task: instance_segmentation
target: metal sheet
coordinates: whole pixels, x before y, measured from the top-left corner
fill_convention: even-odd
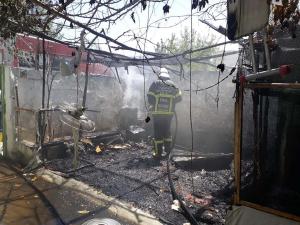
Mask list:
[[[262,29],[268,23],[270,10],[270,6],[267,0],[227,0],[227,5],[228,17],[227,19],[228,37],[230,40],[234,40]]]
[[[225,225],[245,225],[243,224],[252,225],[300,225],[300,223],[292,220],[287,219],[261,211],[251,208],[243,206],[233,206],[233,209],[229,211],[226,217],[226,220]]]

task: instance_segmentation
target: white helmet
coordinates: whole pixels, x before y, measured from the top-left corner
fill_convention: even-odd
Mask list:
[[[159,76],[160,79],[165,79],[166,80],[170,79],[170,76],[167,69],[165,68],[161,68]]]

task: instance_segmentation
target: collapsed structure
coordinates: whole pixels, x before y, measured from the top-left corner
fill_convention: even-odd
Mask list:
[[[136,197],[127,195],[144,186],[153,191],[149,201],[144,190],[141,208],[149,208],[157,217],[163,214],[152,209],[156,202],[152,200],[158,198],[168,204],[165,197],[172,195],[174,201],[171,208],[183,213],[193,225],[199,222],[230,225],[247,224],[250,217],[254,224],[299,224],[300,182],[295,178],[300,168],[297,162],[299,142],[297,136],[299,129],[299,68],[298,64],[299,46],[299,32],[296,8],[286,21],[283,15],[280,22],[266,28],[270,17],[270,4],[266,1],[228,1],[228,30],[220,32],[233,40],[239,39],[240,49],[237,62],[224,63],[225,49],[222,54],[191,58],[185,56],[192,53],[192,49],[182,53],[170,55],[131,48],[106,36],[104,31],[98,32],[62,13],[49,5],[37,0],[31,1],[39,7],[84,29],[80,35],[81,46],[71,46],[41,32],[31,32],[40,38],[18,35],[14,44],[5,41],[1,53],[1,61],[7,66],[1,66],[1,83],[3,126],[3,155],[27,165],[26,169],[34,169],[41,160],[45,163],[54,159],[72,155],[73,159],[67,159],[61,164],[50,163],[50,167],[72,175],[78,179],[101,188],[108,194],[131,201],[138,201]],[[176,81],[184,80],[182,64],[187,62],[210,63],[210,58],[221,58],[218,72],[202,71],[181,86],[190,101],[184,101],[178,111],[180,120],[177,125],[181,129],[178,134],[173,154],[178,170],[174,176],[176,168],[170,168],[170,160],[164,161],[162,165],[168,172],[161,171],[155,163],[149,161],[149,150],[147,144],[151,139],[152,131],[150,125],[143,122],[147,115],[145,93],[161,66],[180,64],[180,76],[176,76],[176,69],[171,73]],[[84,45],[84,30],[106,39],[110,51],[96,50]],[[117,49],[133,50],[144,56],[135,58],[113,53],[108,41],[119,45]],[[215,86],[218,87],[212,107],[207,99],[212,99],[211,94],[206,92],[193,106],[191,98]],[[167,175],[170,183],[176,179],[188,186],[191,181],[192,194],[188,193],[187,187],[181,187],[179,183],[170,185],[170,193],[166,188]],[[231,106],[234,86],[228,78],[235,72],[235,110]],[[221,106],[225,98],[229,102],[220,114],[212,112],[212,108]],[[139,68],[139,78],[125,77],[132,71],[130,65]],[[203,101],[205,105],[201,115],[185,116],[195,109],[203,106]],[[230,168],[233,143],[230,139],[234,128],[234,169]],[[234,198],[233,208],[224,220],[232,193]],[[207,85],[212,76],[218,77],[217,84]],[[115,148],[125,150],[117,156],[112,152]],[[194,190],[194,178],[199,186],[201,193]],[[140,171],[152,178],[150,185],[145,178]],[[284,2],[273,7],[285,10]],[[105,184],[96,182],[100,173]],[[229,74],[221,80],[219,75],[224,71]],[[124,151],[133,148],[139,155]],[[87,159],[80,159],[79,154],[87,154]],[[299,1],[289,1],[289,8],[293,5]],[[114,182],[113,176],[125,182]],[[191,82],[196,82],[195,89],[191,89]],[[125,184],[125,193],[118,193]],[[158,171],[160,178],[152,177]],[[230,122],[230,115],[234,118],[234,124]],[[189,130],[189,122],[195,127]],[[220,96],[220,86],[224,89]],[[234,170],[234,180],[230,174]],[[198,151],[193,154],[195,145]],[[163,211],[167,214],[167,209],[162,207]],[[248,39],[239,38],[249,35]],[[139,1],[130,1],[130,5]],[[206,47],[194,51],[203,51]],[[196,168],[195,175],[191,170]],[[250,23],[251,18],[257,18]],[[191,180],[187,178],[190,172]],[[194,135],[198,137],[190,139]]]
[[[2,76],[10,79],[3,79],[3,110],[10,113],[5,113],[5,119],[11,123],[4,123],[4,127],[6,131],[5,135],[9,136],[6,148],[5,147],[6,154],[13,158],[20,160],[24,163],[30,159],[33,151],[38,148],[40,135],[39,126],[41,114],[47,114],[47,128],[45,128],[45,143],[50,143],[54,141],[62,141],[61,138],[72,135],[72,127],[77,126],[75,119],[67,118],[67,111],[72,109],[77,104],[81,104],[83,100],[82,96],[84,91],[86,63],[83,62],[78,65],[78,68],[74,67],[76,57],[75,55],[76,49],[64,45],[49,41],[45,41],[46,50],[47,74],[47,79],[44,85],[46,89],[45,95],[41,96],[43,85],[43,81],[40,61],[41,55],[40,49],[42,41],[33,37],[23,37],[18,35],[16,39],[16,46],[10,46],[16,49],[17,54],[12,55],[7,52],[3,56],[3,61],[8,60],[12,63],[11,67],[2,68]],[[89,117],[94,121],[86,127],[82,127],[82,130],[94,130],[101,131],[116,126],[116,116],[122,105],[121,87],[114,78],[110,69],[104,65],[93,63],[89,65],[89,91],[86,95],[87,102],[85,103],[88,108],[87,112]],[[116,96],[112,99],[114,106],[110,107],[106,107],[105,111],[98,107],[102,104],[108,104],[109,99],[106,96]],[[73,76],[74,68],[82,75],[77,78]],[[111,95],[112,87],[115,92],[120,94]],[[39,108],[43,103],[45,108]],[[87,57],[86,53],[81,57]],[[103,92],[99,92],[101,88]],[[7,48],[2,51],[7,51]]]

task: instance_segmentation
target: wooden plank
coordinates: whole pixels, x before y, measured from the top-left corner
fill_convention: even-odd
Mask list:
[[[300,89],[300,83],[248,83],[244,84],[244,87],[247,88],[252,88],[250,89],[257,88],[279,88],[283,89],[285,88]]]
[[[20,107],[16,107],[16,111],[19,112],[23,111],[35,113],[36,111],[32,109],[24,108]]]
[[[234,143],[235,141],[234,150],[234,165],[235,183],[234,200],[234,204],[238,205],[240,201],[240,196],[241,170],[241,152],[242,132],[242,123],[243,103],[243,87],[240,87],[237,94],[237,98],[235,103],[235,107],[234,132]]]
[[[300,217],[292,214],[277,210],[267,207],[257,204],[242,200],[240,200],[240,205],[246,206],[251,208],[255,209],[268,213],[278,216],[282,217],[299,222],[300,222]]]

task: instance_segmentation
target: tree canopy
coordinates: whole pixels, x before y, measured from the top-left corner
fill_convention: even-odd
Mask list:
[[[171,37],[164,40],[161,39],[159,43],[157,43],[156,47],[155,52],[173,55],[187,51],[189,51],[192,44],[192,49],[199,49],[217,43],[215,36],[211,35],[203,36],[193,28],[191,36],[191,30],[187,27],[185,27],[178,37],[175,33],[172,33]],[[210,48],[205,50],[197,52],[192,53],[192,58],[195,59],[206,56],[210,56],[218,52],[218,48]],[[214,60],[211,60],[211,66],[197,63],[192,61],[192,70],[197,70],[213,68]],[[184,65],[185,69],[189,67],[189,65]],[[189,57],[188,53],[185,57]]]

